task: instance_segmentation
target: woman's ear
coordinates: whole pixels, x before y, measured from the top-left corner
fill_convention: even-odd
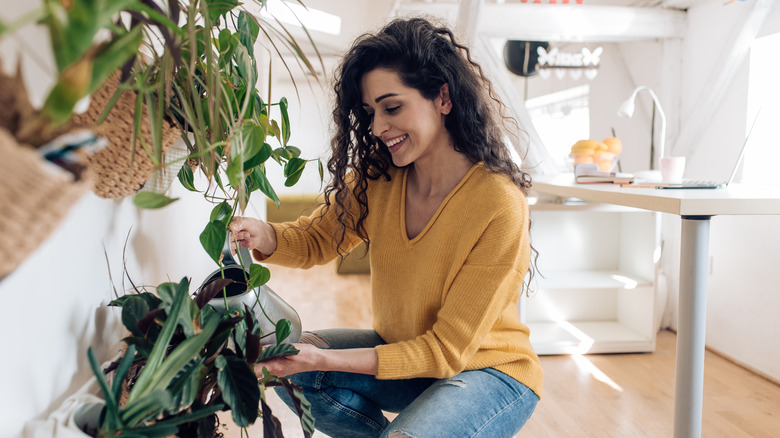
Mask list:
[[[449,84],[445,83],[441,87],[439,96],[438,97],[439,103],[438,101],[438,106],[441,113],[445,115],[449,114],[452,108],[452,103],[450,97],[448,85]]]

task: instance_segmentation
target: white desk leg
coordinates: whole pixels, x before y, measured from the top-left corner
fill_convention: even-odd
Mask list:
[[[683,216],[682,220],[678,327],[676,353],[674,432],[674,438],[697,438],[701,436],[704,363],[706,314],[706,300],[709,251],[709,236],[710,216]]]

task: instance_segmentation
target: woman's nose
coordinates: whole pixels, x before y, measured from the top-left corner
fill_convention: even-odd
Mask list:
[[[389,125],[385,119],[382,116],[375,113],[372,122],[372,131],[376,137],[381,136],[384,132],[388,130]]]

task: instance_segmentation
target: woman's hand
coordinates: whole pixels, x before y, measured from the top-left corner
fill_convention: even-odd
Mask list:
[[[309,344],[293,344],[300,352],[296,355],[278,357],[255,364],[254,368],[256,375],[261,376],[263,367],[267,368],[271,374],[281,377],[296,373],[312,371],[340,371],[372,375],[376,375],[378,368],[378,359],[375,349],[371,348],[339,349],[321,349]]]
[[[254,218],[246,217],[234,217],[229,227],[240,248],[247,248],[251,250],[255,249],[267,256],[271,255],[277,248],[277,241],[275,231],[268,223]],[[231,238],[231,245],[233,244]]]
[[[288,375],[302,372],[323,370],[324,366],[324,358],[322,353],[326,351],[309,344],[293,344],[300,352],[295,355],[277,357],[263,361],[254,365],[255,373],[260,377],[264,366],[270,373],[279,377],[283,377]]]

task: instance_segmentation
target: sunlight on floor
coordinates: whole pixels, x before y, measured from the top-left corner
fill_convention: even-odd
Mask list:
[[[576,352],[580,353],[584,353],[588,352],[594,343],[594,339],[568,321],[562,320],[555,322],[558,326],[567,332],[579,341],[575,350]]]
[[[579,369],[591,375],[595,379],[605,384],[619,392],[623,392],[623,389],[597,367],[588,359],[582,355],[572,355],[572,357]]]

